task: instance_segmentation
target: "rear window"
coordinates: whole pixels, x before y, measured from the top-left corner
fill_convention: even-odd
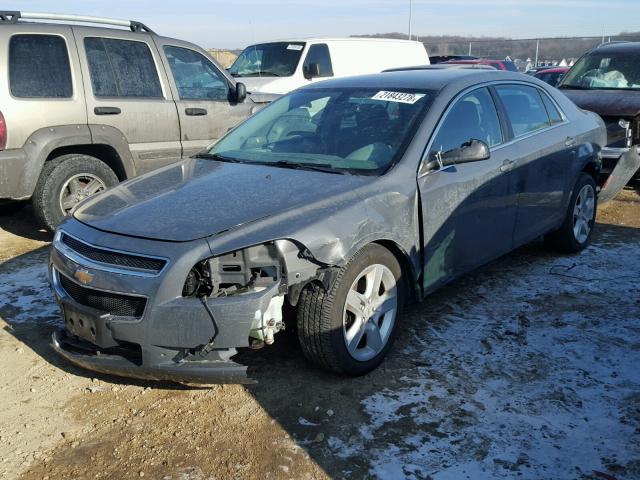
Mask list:
[[[21,34],[12,36],[9,45],[9,81],[11,94],[16,97],[25,98],[70,98],[73,94],[71,73],[69,59],[65,40],[61,36],[51,35]]]
[[[149,98],[163,98],[162,91],[158,75],[150,49],[144,42],[93,37],[85,38],[85,48],[90,71],[93,90],[96,97],[126,97]]]

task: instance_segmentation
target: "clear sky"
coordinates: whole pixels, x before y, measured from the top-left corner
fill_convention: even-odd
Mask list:
[[[195,42],[204,47],[227,48],[241,48],[252,42],[296,36],[347,36],[353,34],[377,33],[398,31],[408,32],[409,0],[184,0],[176,1],[156,0],[59,0],[55,1],[33,0],[8,0],[3,3],[2,8],[12,10],[72,13],[139,20],[161,34]],[[422,35],[456,34],[465,35],[495,35],[522,38],[557,36],[586,36],[606,34],[640,30],[640,0],[413,0],[413,32]]]

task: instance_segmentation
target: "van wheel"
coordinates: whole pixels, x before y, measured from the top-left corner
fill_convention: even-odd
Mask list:
[[[303,352],[309,360],[319,366],[332,371],[352,375],[363,375],[379,365],[391,347],[397,331],[398,318],[403,304],[404,286],[400,265],[392,253],[380,245],[371,244],[359,251],[339,273],[330,290],[326,292],[320,285],[311,284],[302,292],[298,306],[298,338]]]
[[[581,173],[573,190],[564,222],[559,229],[545,236],[545,243],[554,249],[564,253],[575,253],[582,250],[589,244],[595,223],[597,204],[596,183],[592,176],[585,173]]]
[[[94,157],[81,154],[67,154],[46,162],[42,170],[33,195],[32,200],[35,216],[39,223],[45,228],[52,231],[70,214],[74,206],[82,200],[98,193],[118,183],[118,179],[114,172],[102,161]]]

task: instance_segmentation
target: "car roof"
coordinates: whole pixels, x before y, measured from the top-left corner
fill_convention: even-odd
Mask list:
[[[494,70],[466,69],[424,69],[395,71],[373,74],[340,78],[314,83],[303,88],[304,90],[326,88],[396,88],[426,90],[440,90],[447,86],[455,87],[462,89],[481,83],[500,80],[514,80],[531,82],[533,77],[520,73]],[[538,84],[538,80],[533,81]]]
[[[619,53],[628,53],[634,51],[640,51],[640,42],[613,42],[601,45],[590,51],[590,53],[596,52]]]
[[[247,46],[259,45],[273,43],[282,43],[293,42],[297,43],[312,42],[371,42],[382,43],[386,42],[401,43],[415,44],[420,42],[413,40],[402,39],[384,38],[358,37],[294,37],[290,38],[284,38],[254,42]]]

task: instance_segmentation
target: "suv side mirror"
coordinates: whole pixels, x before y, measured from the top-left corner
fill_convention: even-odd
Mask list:
[[[442,153],[441,154],[442,165],[445,166],[456,164],[473,162],[485,160],[490,158],[490,151],[488,146],[485,142],[475,139],[471,139],[459,147]]]
[[[320,65],[317,63],[310,63],[306,69],[305,68],[304,74],[305,78],[310,80],[311,79],[317,77],[319,77],[321,73],[320,70]]]
[[[241,83],[242,82],[238,82],[236,83],[235,96],[235,101],[238,103],[243,103],[246,98],[247,93],[245,84]]]

